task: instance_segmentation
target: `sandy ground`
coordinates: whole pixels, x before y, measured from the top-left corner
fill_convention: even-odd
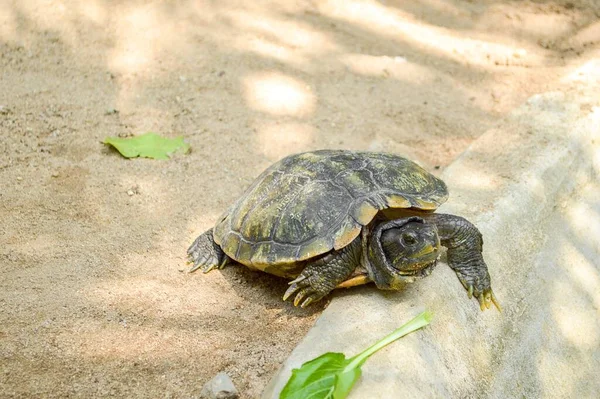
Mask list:
[[[386,150],[412,157],[437,174],[482,133],[531,94],[550,90],[560,77],[572,72],[600,45],[600,4],[595,1],[343,1],[220,1],[0,0],[0,397],[197,397],[204,382],[220,371],[228,372],[244,398],[255,398],[327,303],[303,311],[281,301],[286,282],[236,266],[206,275],[185,273],[185,250],[267,165],[289,153],[321,148]],[[100,143],[105,136],[134,136],[151,130],[170,137],[183,135],[194,151],[167,161],[126,160]]]

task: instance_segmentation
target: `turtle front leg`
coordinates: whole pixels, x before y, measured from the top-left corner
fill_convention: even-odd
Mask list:
[[[189,271],[191,273],[201,268],[204,274],[214,269],[221,269],[226,265],[229,260],[229,258],[223,251],[219,245],[215,243],[213,236],[213,229],[210,229],[199,236],[188,249],[187,253],[190,259],[194,264]]]
[[[348,278],[356,268],[360,266],[361,258],[361,244],[359,235],[352,243],[338,251],[335,251],[313,261],[308,262],[306,266],[297,278],[289,283],[290,285],[283,297],[284,301],[295,294],[294,305],[299,305],[303,308],[314,302],[318,301],[331,292],[337,286]]]
[[[475,296],[478,300],[482,311],[490,308],[493,303],[500,312],[501,307],[492,290],[488,269],[482,254],[483,238],[478,229],[471,223],[462,217],[446,214],[434,214],[426,215],[425,220],[434,223],[437,227],[441,244],[447,248],[447,258],[449,266],[455,271],[459,280],[467,291],[469,299]]]

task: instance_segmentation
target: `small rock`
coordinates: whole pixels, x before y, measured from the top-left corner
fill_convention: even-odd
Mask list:
[[[55,178],[59,177],[59,173],[57,172],[53,172],[51,175],[51,177]]]
[[[204,399],[238,399],[238,392],[230,378],[226,373],[220,372],[211,380],[206,383],[203,388],[201,392],[200,397]]]
[[[4,105],[0,105],[0,115],[8,115],[10,113],[10,109],[6,106]]]
[[[552,46],[553,48],[554,43],[552,40],[548,39],[540,39],[538,42],[538,43],[541,47],[545,49],[550,49]]]
[[[16,178],[17,181],[22,181],[23,179],[23,178],[19,176],[19,177]]]
[[[140,194],[139,187],[140,186],[136,185],[128,189],[126,193],[130,196],[131,196],[135,195]]]
[[[117,114],[120,112],[116,109],[114,108],[110,108],[106,110],[105,115],[112,115]]]
[[[527,51],[524,49],[517,49],[513,54],[514,57],[517,58],[523,58],[527,55]]]

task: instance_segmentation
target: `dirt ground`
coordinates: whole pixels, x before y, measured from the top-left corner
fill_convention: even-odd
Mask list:
[[[236,266],[205,275],[185,273],[186,249],[267,165],[290,153],[322,148],[386,150],[413,158],[437,174],[481,134],[531,94],[551,90],[561,76],[574,72],[600,44],[600,3],[594,0],[548,1],[385,1],[363,0],[300,1],[222,1],[0,0],[0,397],[198,397],[203,384],[221,370],[229,373],[244,398],[255,398],[327,304],[322,302],[305,311],[281,301],[286,282]],[[103,137],[136,135],[152,131],[171,137],[183,136],[194,150],[166,161],[128,160],[101,144]]]

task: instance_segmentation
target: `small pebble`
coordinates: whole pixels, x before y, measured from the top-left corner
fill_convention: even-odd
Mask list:
[[[10,109],[6,106],[4,105],[0,105],[0,115],[6,115],[10,113]]]
[[[206,383],[201,391],[200,398],[207,399],[238,399],[238,392],[230,378],[226,373],[220,372],[211,380]]]
[[[517,49],[513,54],[514,57],[517,58],[522,58],[526,56],[527,55],[527,51],[524,49]]]
[[[137,185],[135,185],[126,191],[126,193],[130,196],[131,196],[135,195],[140,194],[139,187],[139,185],[135,184]]]
[[[16,178],[17,181],[22,181],[23,179],[23,178],[19,176],[19,177]]]
[[[57,172],[53,172],[51,175],[51,177],[55,178],[59,177],[59,173]]]

